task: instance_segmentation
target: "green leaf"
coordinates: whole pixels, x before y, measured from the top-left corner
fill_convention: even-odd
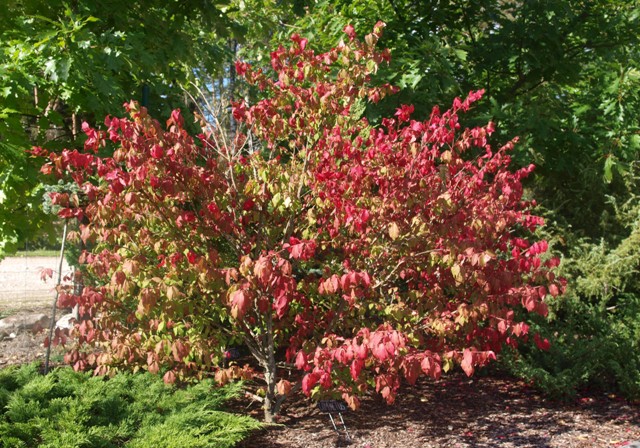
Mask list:
[[[44,65],[44,70],[45,76],[46,76],[50,79],[56,83],[58,79],[58,75],[56,69],[57,65],[57,61],[56,60],[51,58],[46,61]]]
[[[605,182],[609,183],[612,181],[613,177],[613,169],[616,165],[616,160],[614,156],[613,155],[609,155],[605,160],[603,173],[603,177],[605,181]]]
[[[462,61],[466,61],[467,59],[467,51],[457,48],[458,49],[454,49],[454,53],[459,60]]]

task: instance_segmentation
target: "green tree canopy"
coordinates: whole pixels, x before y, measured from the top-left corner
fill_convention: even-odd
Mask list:
[[[124,101],[139,99],[157,116],[167,116],[171,109],[185,104],[182,87],[202,77],[220,72],[223,64],[231,58],[225,42],[241,30],[232,17],[234,10],[223,1],[171,1],[149,0],[138,2],[92,0],[88,1],[10,0],[0,13],[0,254],[13,250],[18,242],[33,235],[49,221],[40,212],[41,190],[36,169],[25,154],[25,149],[44,143],[50,148],[69,146],[79,132],[82,120],[92,121],[120,109]]]

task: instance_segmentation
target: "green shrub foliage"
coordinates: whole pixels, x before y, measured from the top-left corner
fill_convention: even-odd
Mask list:
[[[120,374],[108,379],[74,371],[69,368],[60,368],[45,376],[40,375],[35,365],[27,365],[0,370],[0,447],[56,447],[133,447],[137,448],[178,447],[232,447],[251,431],[259,427],[259,423],[248,417],[238,416],[221,410],[225,402],[237,395],[240,390],[239,384],[213,388],[211,382],[205,380],[194,386],[183,389],[165,385],[159,377],[149,374]]]
[[[640,199],[635,193],[638,186],[634,168],[623,176],[628,194],[619,196],[617,201],[610,197],[609,212],[603,219],[600,227],[612,229],[610,233],[598,241],[586,238],[569,238],[564,242],[567,253],[562,263],[561,275],[567,278],[569,286],[564,297],[550,304],[550,320],[533,327],[543,333],[547,333],[552,345],[547,353],[521,347],[519,353],[507,359],[507,364],[514,373],[533,380],[539,387],[555,395],[570,396],[582,387],[596,387],[621,394],[630,399],[640,399],[640,278],[637,271],[640,266]]]

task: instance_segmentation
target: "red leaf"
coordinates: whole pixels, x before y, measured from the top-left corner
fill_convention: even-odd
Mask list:
[[[121,285],[125,282],[126,278],[126,274],[121,271],[117,271],[112,275],[111,282],[114,285]]]
[[[361,371],[364,366],[364,361],[361,359],[354,359],[351,364],[350,367],[350,373],[353,380],[356,381],[358,380]]]
[[[276,297],[273,304],[273,308],[276,312],[277,318],[283,318],[287,312],[289,303],[289,299],[287,295],[283,293]]]
[[[167,371],[163,377],[163,381],[167,384],[171,384],[175,383],[176,379],[176,376],[174,372],[170,370],[171,371]]]
[[[308,364],[307,357],[306,353],[301,350],[298,352],[296,356],[295,365],[297,369],[302,370],[307,370],[308,368]]]
[[[80,238],[85,245],[91,236],[91,227],[88,225],[81,225],[80,228]]]
[[[40,277],[41,281],[46,282],[46,281],[48,278],[52,278],[53,274],[53,269],[49,268],[44,268],[40,270]]]
[[[364,344],[360,344],[362,345],[355,345],[354,348],[355,355],[359,358],[357,359],[365,360],[368,356],[368,350],[366,345]]]
[[[172,344],[172,352],[175,362],[181,362],[190,352],[189,346],[184,344],[178,340]]]
[[[162,147],[156,144],[151,148],[151,152],[150,153],[153,158],[158,159],[162,158],[164,154]]]
[[[307,374],[303,377],[302,384],[302,390],[305,395],[310,395],[311,391],[311,390],[318,382],[319,378],[319,374],[315,372]]]
[[[550,348],[550,343],[548,339],[546,338],[542,339],[539,334],[535,334],[534,337],[534,341],[537,347],[542,350],[547,352]]]
[[[235,64],[235,68],[238,75],[242,77],[244,76],[249,66],[246,62],[236,61]]]
[[[339,290],[340,286],[339,280],[338,276],[334,274],[330,278],[326,279],[320,284],[319,289],[319,294],[335,294]]]
[[[342,396],[343,399],[352,410],[356,410],[360,408],[360,403],[359,399],[355,396],[347,393],[343,393]]]
[[[465,349],[463,352],[463,358],[460,365],[463,370],[467,376],[472,376],[474,372],[474,353],[469,349]]]
[[[529,292],[524,295],[522,299],[522,305],[530,312],[535,310],[537,305],[536,294],[537,296],[537,291],[532,291],[534,292]]]
[[[285,243],[283,246],[289,253],[293,259],[307,260],[311,259],[314,255],[316,249],[316,245],[315,241],[311,240],[300,240],[294,237],[291,237],[289,243]]]
[[[154,361],[149,364],[148,365],[148,371],[153,374],[157,374],[159,372],[160,368],[159,363],[156,361]]]
[[[442,372],[442,367],[440,364],[440,356],[427,355],[421,360],[420,367],[425,374],[434,379],[439,379]]]
[[[289,381],[282,379],[277,383],[276,388],[278,394],[281,395],[288,395],[292,389],[292,385]]]
[[[375,345],[372,350],[372,354],[379,360],[383,362],[389,357],[387,349],[385,344],[384,343],[380,343],[380,344]]]
[[[267,285],[271,278],[273,271],[273,265],[270,257],[261,257],[254,263],[254,274],[260,281],[263,285]]]
[[[180,128],[184,128],[184,120],[181,114],[181,113],[180,109],[176,109],[171,112],[171,116],[169,120],[167,122],[167,126],[169,126],[172,124]]]
[[[410,359],[406,359],[403,365],[405,373],[405,377],[410,385],[415,385],[416,381],[420,374],[421,368],[421,363],[417,359],[414,358]]]
[[[350,24],[348,25],[347,25],[343,28],[343,32],[348,36],[350,40],[354,40],[356,36],[354,27]]]
[[[229,300],[231,307],[231,313],[234,318],[239,320],[243,318],[246,312],[251,305],[251,301],[246,291],[241,289],[235,291],[230,295]]]

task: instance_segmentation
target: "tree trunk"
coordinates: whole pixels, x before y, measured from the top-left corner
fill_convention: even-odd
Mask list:
[[[277,368],[275,360],[275,347],[273,335],[273,324],[272,317],[269,313],[266,320],[267,328],[267,342],[266,347],[267,351],[263,367],[265,372],[266,392],[264,402],[264,415],[266,423],[273,423],[276,415],[278,415],[283,397],[278,397],[276,392],[277,376]]]
[[[244,336],[245,343],[254,357],[263,369],[266,386],[265,396],[262,400],[264,413],[264,418],[266,423],[273,423],[280,410],[281,405],[285,398],[283,395],[278,395],[276,388],[278,382],[277,367],[275,359],[275,345],[274,341],[272,316],[269,315],[265,317],[265,324],[264,332],[259,336],[248,331]]]
[[[275,392],[277,377],[275,362],[272,366],[265,366],[265,380],[267,387],[263,405],[264,411],[264,418],[266,423],[273,423],[278,412],[279,414],[280,402]]]

